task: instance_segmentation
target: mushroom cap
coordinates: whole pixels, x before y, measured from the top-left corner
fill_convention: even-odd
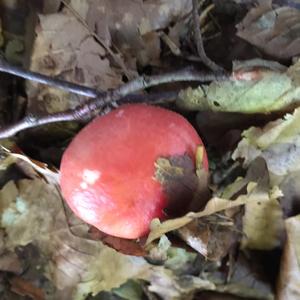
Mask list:
[[[187,154],[194,160],[197,147],[203,144],[198,134],[188,121],[180,115],[167,109],[143,104],[128,104],[120,107],[104,116],[97,117],[77,134],[64,153],[62,158],[60,183],[63,196],[74,213],[85,222],[94,226],[105,233],[113,236],[132,239],[141,237],[148,233],[150,223],[153,218],[164,218],[163,210],[167,204],[167,198],[160,183],[155,178],[155,162],[160,157],[167,157]],[[208,164],[206,153],[204,153],[203,165],[207,170]]]

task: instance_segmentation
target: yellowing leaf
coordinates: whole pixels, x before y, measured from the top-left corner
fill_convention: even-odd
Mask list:
[[[287,109],[291,104],[296,105],[300,100],[300,85],[294,79],[300,77],[299,72],[294,73],[291,75],[289,70],[285,73],[280,71],[270,70],[266,70],[263,66],[249,71],[245,69],[244,72],[240,70],[227,80],[221,81],[215,81],[210,84],[193,89],[189,88],[181,92],[177,105],[182,108],[189,110],[206,111],[204,110],[229,112],[252,113],[264,113]]]
[[[266,192],[262,192],[245,204],[245,213],[243,217],[243,230],[244,234],[241,245],[243,248],[247,248],[261,250],[270,250],[281,245],[284,234],[284,226],[283,213],[278,198],[283,195],[278,188],[274,188],[270,193]]]

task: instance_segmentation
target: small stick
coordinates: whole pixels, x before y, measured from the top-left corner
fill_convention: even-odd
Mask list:
[[[162,84],[183,81],[191,81],[206,82],[216,80],[221,80],[228,79],[229,75],[222,73],[203,73],[188,69],[184,69],[179,71],[165,74],[152,76],[141,76],[125,84],[114,90],[106,92],[96,98],[91,99],[84,104],[79,106],[74,109],[63,112],[51,114],[45,116],[37,117],[30,115],[26,117],[22,120],[10,126],[0,129],[0,139],[11,137],[23,130],[51,123],[73,121],[80,121],[89,119],[98,114],[100,109],[111,103],[119,100],[137,91]]]
[[[99,91],[99,90],[83,86],[66,81],[58,79],[53,78],[49,76],[44,75],[35,72],[29,71],[23,69],[9,64],[2,59],[0,59],[0,72],[2,72],[17,76],[22,78],[51,86],[59,88],[76,94],[93,98],[100,96],[104,92]]]
[[[199,17],[198,12],[198,0],[193,0],[193,10],[192,15],[193,19],[194,35],[198,54],[201,60],[207,67],[213,71],[218,72],[223,71],[223,69],[214,62],[208,57],[207,57],[203,44],[202,34],[201,34]]]

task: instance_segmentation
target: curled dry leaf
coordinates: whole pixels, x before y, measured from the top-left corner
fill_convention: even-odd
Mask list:
[[[283,211],[279,200],[283,195],[280,189],[276,186],[270,186],[269,173],[265,160],[259,156],[251,162],[246,175],[245,178],[239,178],[225,189],[222,195],[224,197],[236,197],[245,187],[251,181],[257,182],[257,195],[245,204],[245,211],[242,219],[243,231],[244,234],[242,240],[241,247],[260,250],[270,250],[278,246],[280,246],[284,236],[284,228]]]
[[[240,158],[244,159],[244,164],[247,165],[256,158],[260,156],[264,158],[271,173],[277,176],[285,176],[292,172],[300,170],[300,109],[296,109],[293,114],[287,114],[281,119],[268,123],[264,128],[252,127],[242,133],[244,137],[234,152],[232,158],[236,159]]]
[[[208,260],[219,261],[228,254],[230,248],[238,241],[240,234],[237,227],[235,225],[234,220],[223,215],[216,214],[209,217],[204,217],[200,219],[197,219],[183,227],[178,229],[178,233],[181,238],[186,241],[189,246],[190,246],[202,255]]]
[[[300,215],[286,219],[285,224],[287,234],[287,238],[285,243],[284,252],[281,261],[281,266],[278,284],[277,287],[277,300],[295,300],[300,298],[299,280],[300,276],[300,219]]]
[[[282,6],[276,8],[272,7],[272,0],[259,1],[259,5],[251,9],[241,23],[237,25],[237,35],[252,44],[256,46],[266,53],[274,57],[281,59],[288,59],[300,54],[300,12],[298,9],[288,6]]]
[[[189,88],[185,90],[181,91],[177,105],[183,109],[199,111],[216,111],[229,112],[252,113],[265,113],[283,110],[287,110],[290,106],[297,105],[300,99],[300,79],[299,70],[300,60],[295,65],[290,67],[286,72],[276,71],[271,68],[266,69],[264,65],[260,67],[257,66],[251,70],[248,70],[249,63],[245,62],[245,70],[240,67],[236,73],[235,69],[232,76],[228,80],[220,81],[215,81],[207,85],[203,85],[195,89]]]
[[[14,147],[14,151],[6,148],[0,145],[0,152],[3,158],[1,162],[0,168],[6,169],[10,164],[15,164],[23,171],[25,175],[32,179],[41,176],[49,183],[56,184],[58,187],[59,183],[59,174],[57,170],[48,168],[47,164],[38,161],[30,158],[23,153],[19,148]]]
[[[229,209],[242,205],[243,205],[253,197],[255,197],[258,191],[255,188],[255,184],[248,184],[248,194],[239,196],[236,200],[233,201],[216,197],[215,197],[208,201],[208,202],[203,210],[197,213],[191,212],[180,218],[171,219],[163,222],[155,224],[156,225],[152,227],[147,239],[146,244],[148,244],[157,239],[161,236],[171,231],[176,230],[190,223],[195,219],[207,216]],[[154,219],[153,222],[156,223]]]

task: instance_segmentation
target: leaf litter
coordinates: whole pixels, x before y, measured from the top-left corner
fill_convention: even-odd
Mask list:
[[[27,153],[15,141],[2,141],[0,156],[0,269],[4,276],[0,278],[0,298],[61,299],[196,299],[208,292],[212,299],[218,299],[218,295],[251,299],[298,299],[299,255],[298,238],[300,205],[299,176],[299,74],[299,10],[288,1],[280,6],[268,0],[244,6],[243,1],[235,1],[237,12],[247,9],[246,14],[235,19],[236,35],[252,44],[257,54],[245,61],[235,61],[229,79],[202,85],[178,86],[181,91],[174,107],[195,122],[192,111],[197,112],[197,124],[200,131],[204,128],[202,117],[213,113],[215,117],[208,121],[227,125],[213,130],[208,126],[205,135],[209,137],[217,132],[227,146],[211,142],[211,147],[219,147],[215,153],[208,145],[212,179],[224,175],[222,180],[210,182],[206,171],[200,168],[201,156],[196,158],[197,165],[195,169],[189,157],[157,159],[156,179],[163,183],[170,195],[169,220],[153,219],[149,236],[136,241],[114,238],[86,225],[76,218],[63,203],[59,188],[59,171],[38,160],[35,153]],[[137,1],[73,0],[62,5],[45,1],[44,10],[52,13],[36,15],[35,36],[29,65],[31,70],[102,90],[113,89],[142,71],[155,73],[173,69],[175,64],[187,65],[196,54],[192,39],[191,19],[192,1]],[[87,99],[54,88],[28,81],[26,85],[27,104],[25,114],[48,114],[73,108]],[[7,59],[22,62],[23,38],[9,36],[7,20],[1,18],[1,46]],[[232,15],[218,15],[214,8],[222,5],[216,1],[207,1],[199,22],[211,34],[218,27],[218,20]],[[77,125],[54,127],[51,134],[65,141],[77,131]],[[186,194],[186,207],[176,206],[175,196]],[[237,128],[234,141],[228,141],[231,128]],[[225,170],[225,165],[239,170],[239,174]],[[210,41],[204,29],[203,33],[208,47]],[[213,152],[222,157],[214,162]],[[20,8],[14,4],[8,4],[11,10]],[[274,254],[277,260],[271,261]]]

